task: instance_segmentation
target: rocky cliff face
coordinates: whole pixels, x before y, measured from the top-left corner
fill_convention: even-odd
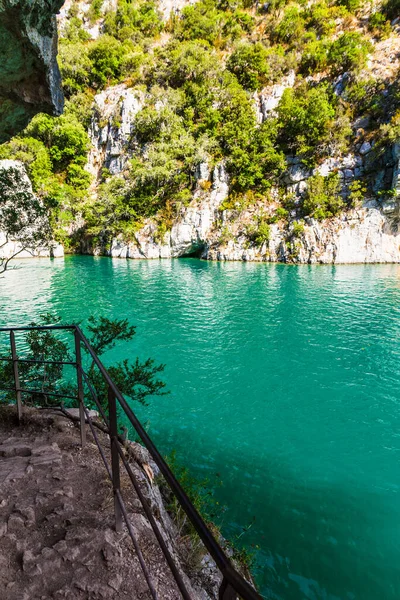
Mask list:
[[[260,246],[255,245],[249,246],[246,239],[240,234],[240,225],[245,221],[246,215],[237,222],[236,237],[228,241],[212,240],[205,248],[203,253],[205,258],[215,260],[231,260],[312,263],[395,263],[400,262],[400,235],[396,222],[384,215],[376,202],[372,201],[358,209],[352,210],[340,217],[319,222],[312,219],[307,220],[301,233],[295,235],[293,231],[284,229],[277,224],[271,226],[270,240]]]
[[[56,60],[57,50],[57,32],[55,15],[64,0],[50,0],[44,3],[39,0],[5,0],[0,3],[0,51],[2,58],[0,66],[0,142],[4,142],[25,127],[34,114],[41,112],[47,112],[51,114],[60,114],[63,106],[63,97],[61,87],[61,80]]]
[[[110,88],[98,94],[95,98],[91,123],[89,133],[91,144],[88,157],[87,169],[94,177],[95,187],[104,168],[108,170],[111,175],[116,175],[122,172],[128,160],[132,155],[130,144],[133,131],[133,119],[143,105],[143,92],[139,90],[133,90],[122,84]]]
[[[60,257],[64,255],[63,247],[49,238],[50,229],[45,209],[40,199],[36,197],[32,189],[32,185],[23,164],[17,161],[7,160],[0,160],[0,271],[6,260],[16,256],[20,258],[28,258],[36,256],[42,256]]]
[[[398,229],[399,204],[395,197],[388,199],[368,198],[356,209],[344,211],[341,216],[319,222],[313,219],[306,219],[300,231],[293,226],[301,216],[296,207],[307,189],[307,179],[318,173],[324,176],[334,173],[338,174],[343,195],[347,194],[352,181],[363,177],[369,167],[374,146],[361,138],[353,153],[325,160],[314,169],[306,169],[297,157],[288,156],[284,183],[288,192],[294,195],[294,204],[290,223],[277,222],[270,227],[270,241],[259,244],[250,241],[247,232],[268,210],[262,202],[246,208],[226,209],[224,204],[229,194],[229,178],[223,162],[210,169],[206,163],[199,164],[196,175],[196,187],[189,205],[181,209],[170,230],[160,238],[157,221],[149,218],[131,240],[115,238],[108,249],[90,248],[88,252],[107,253],[113,257],[140,259],[167,258],[194,254],[209,260],[235,260],[313,263],[361,263],[400,262],[400,233]],[[144,104],[145,92],[119,85],[97,95],[90,130],[91,145],[87,168],[98,180],[104,167],[112,176],[123,173],[128,161],[134,154],[134,117]],[[266,88],[254,96],[254,104],[260,124],[271,117],[285,89],[294,84],[294,75],[290,73],[279,84]],[[382,158],[374,175],[376,193],[384,181],[400,192],[400,151],[396,145]],[[96,194],[96,182],[91,192]],[[271,214],[274,207],[273,201],[270,206]]]
[[[171,230],[160,243],[156,238],[156,226],[150,222],[135,236],[135,240],[127,243],[118,238],[114,239],[109,253],[111,257],[128,258],[168,258],[194,254],[204,259],[215,260],[315,263],[400,263],[400,234],[395,216],[388,216],[383,213],[380,205],[374,201],[366,202],[364,206],[350,211],[340,217],[319,222],[309,218],[301,233],[296,235],[279,224],[272,225],[269,241],[259,245],[249,243],[248,238],[244,233],[245,227],[253,221],[257,211],[247,211],[239,215],[232,214],[233,211],[220,211],[209,198],[198,198],[183,213]],[[214,198],[224,193],[225,183],[217,178],[213,192]],[[232,219],[228,235],[221,224],[221,220],[226,223]]]

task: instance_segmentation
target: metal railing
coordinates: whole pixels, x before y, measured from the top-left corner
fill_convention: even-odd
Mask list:
[[[219,600],[263,600],[255,590],[238,572],[207,526],[151,439],[92,348],[79,326],[52,326],[0,328],[0,332],[9,332],[11,353],[11,357],[0,357],[0,360],[12,362],[13,368],[14,386],[5,388],[0,385],[0,390],[12,390],[15,394],[18,418],[21,419],[23,412],[22,394],[26,393],[74,399],[79,405],[79,414],[81,445],[86,443],[86,421],[88,424],[112,484],[114,499],[115,529],[121,531],[124,520],[128,530],[151,594],[154,600],[159,598],[129,519],[120,484],[120,464],[122,463],[140,501],[182,597],[187,600],[191,598],[179,569],[173,559],[149,505],[127,460],[118,435],[117,402],[120,407],[139,436],[194,528],[222,575],[222,581],[218,594]],[[74,336],[75,361],[50,361],[18,358],[14,332],[45,331],[71,331]],[[67,396],[61,393],[20,388],[19,363],[28,363],[68,365],[76,368],[77,396]],[[88,375],[83,368],[81,350],[82,344],[85,349],[100,372],[108,390],[108,419]],[[85,401],[84,390],[84,381],[106,425],[104,429],[110,440],[111,466],[109,465]]]

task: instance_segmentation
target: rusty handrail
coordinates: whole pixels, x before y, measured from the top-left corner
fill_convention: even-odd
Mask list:
[[[6,360],[13,362],[15,387],[10,389],[15,390],[19,417],[22,411],[20,394],[26,392],[47,394],[45,391],[20,389],[18,373],[18,358],[15,348],[14,332],[52,330],[68,330],[74,332],[76,362],[68,363],[76,366],[78,391],[77,399],[79,403],[81,442],[84,446],[86,436],[85,423],[87,420],[113,485],[116,529],[121,530],[123,518],[126,523],[135,548],[137,544],[130,526],[121,493],[119,479],[119,468],[121,459],[134,487],[138,492],[139,485],[135,485],[133,473],[123,456],[122,448],[118,440],[116,400],[117,401],[149,452],[209,553],[214,560],[223,577],[219,592],[219,600],[263,600],[260,595],[238,572],[192,503],[184,490],[109,374],[78,325],[50,325],[46,326],[18,327],[1,327],[0,332],[9,332],[13,356]],[[91,421],[89,413],[84,403],[83,377],[87,383],[87,376],[82,367],[80,347],[82,343],[99,370],[108,388],[109,423],[106,424],[111,443],[111,456],[112,464],[110,469]],[[142,494],[138,494],[160,546],[170,567],[173,576],[184,600],[191,600],[186,587],[165,543],[155,521],[148,513],[149,509]],[[139,557],[153,599],[157,597],[145,565]],[[53,361],[42,361],[38,359],[28,361],[37,363]],[[93,397],[94,390],[89,385],[89,390]],[[58,395],[48,392],[47,395]]]

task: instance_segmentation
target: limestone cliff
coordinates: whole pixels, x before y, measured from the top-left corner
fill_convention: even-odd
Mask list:
[[[211,260],[243,260],[324,263],[343,262],[400,262],[398,221],[400,186],[400,152],[395,140],[379,145],[368,108],[349,117],[339,110],[335,114],[337,130],[332,129],[331,138],[324,140],[325,148],[313,161],[305,160],[296,146],[281,144],[283,167],[278,178],[262,198],[254,186],[251,201],[237,201],[233,196],[229,173],[229,152],[210,153],[201,149],[191,170],[184,200],[172,198],[173,210],[166,219],[162,209],[138,213],[126,211],[132,220],[124,235],[115,235],[106,230],[93,234],[85,227],[84,210],[97,200],[103,184],[118,178],[122,185],[136,179],[130,167],[133,158],[145,165],[151,141],[141,142],[135,131],[136,118],[142,108],[163,111],[173,94],[161,75],[152,80],[142,74],[148,67],[146,57],[140,68],[103,84],[92,81],[90,95],[98,89],[93,102],[89,134],[90,144],[86,168],[93,178],[85,200],[78,208],[72,206],[73,220],[65,230],[81,240],[77,251],[129,258],[177,257],[192,254]],[[289,67],[269,79],[270,83],[246,89],[246,97],[254,113],[256,128],[265,127],[275,119],[286,90],[299,90],[303,82],[310,86],[327,85],[338,106],[347,107],[353,102],[347,95],[349,83],[370,81],[376,97],[381,104],[380,123],[385,126],[393,116],[386,98],[395,98],[400,67],[398,19],[386,24],[386,34],[376,32],[368,22],[375,9],[366,8],[353,14],[351,22],[340,15],[331,25],[337,33],[331,35],[331,44],[346,30],[356,39],[361,29],[368,37],[368,58],[355,78],[356,69],[336,71],[333,67],[306,72],[299,67],[299,51]],[[103,33],[110,34],[107,18],[119,6],[116,0],[104,0],[94,18],[90,1],[67,0],[59,18],[60,34],[68,30],[69,19],[75,19],[75,35],[84,39],[79,51],[95,48]],[[337,198],[344,210],[313,217],[314,211],[304,212],[304,205],[313,177],[329,178],[332,174],[338,181]],[[169,43],[174,20],[179,20],[182,9],[191,0],[161,0],[156,3],[156,10],[168,24],[145,42],[142,49],[150,56]],[[247,43],[261,35],[263,16],[271,9],[266,5],[261,8],[251,7],[239,18],[248,20]],[[228,53],[213,54],[223,70],[227,63]],[[367,191],[351,200],[354,181]],[[340,127],[347,130],[342,146],[337,140]],[[273,43],[277,32],[270,23],[272,37],[266,39]],[[286,204],[282,215],[282,196],[291,197]],[[154,82],[161,85],[157,94],[152,96]],[[264,226],[263,237],[256,233],[260,224]],[[226,39],[227,47],[236,48],[236,43]],[[142,32],[136,32],[132,39],[139,40]],[[326,220],[327,214],[337,215]],[[109,200],[103,195],[105,206]],[[117,227],[111,231],[124,231]]]
[[[107,253],[113,257],[140,259],[169,258],[193,254],[208,260],[235,260],[312,263],[363,263],[400,262],[400,233],[398,229],[399,204],[395,197],[385,199],[376,194],[366,199],[355,209],[344,211],[341,216],[319,222],[314,219],[306,219],[300,231],[293,225],[300,217],[296,206],[307,188],[307,180],[318,172],[324,176],[334,172],[338,173],[344,194],[355,179],[362,178],[369,167],[374,147],[367,141],[360,140],[353,153],[325,160],[314,169],[306,169],[297,157],[287,156],[287,169],[283,178],[286,188],[295,198],[290,223],[278,222],[270,226],[270,240],[261,244],[249,240],[248,232],[261,217],[274,213],[274,201],[266,207],[261,201],[249,207],[226,208],[224,204],[229,194],[229,177],[222,162],[211,169],[206,163],[199,164],[195,177],[197,182],[191,203],[181,209],[169,231],[160,236],[157,219],[148,219],[130,241],[118,237],[113,239],[108,249],[84,244],[84,251],[91,253]],[[134,118],[146,99],[143,90],[120,85],[108,89],[96,96],[90,130],[91,147],[89,152],[87,168],[98,180],[103,168],[107,168],[111,175],[123,174],[129,160],[134,154]],[[263,90],[254,97],[259,123],[267,120],[276,107],[285,88],[293,86],[294,76],[290,74],[278,84]],[[376,193],[384,180],[394,189],[399,188],[399,147],[394,145],[385,155],[374,174]],[[96,194],[97,186],[96,182],[91,192]]]
[[[57,32],[55,15],[62,4],[63,0],[50,0],[44,3],[39,0],[1,0],[0,5],[0,51],[2,58],[0,66],[0,142],[5,141],[25,127],[34,114],[41,112],[48,112],[52,114],[60,114],[63,106],[63,98],[60,75],[56,59],[57,51]]]

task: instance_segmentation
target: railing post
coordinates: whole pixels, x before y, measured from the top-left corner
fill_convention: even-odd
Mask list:
[[[239,598],[238,597],[237,593],[224,577],[221,584],[221,585],[219,589],[219,600],[236,600]]]
[[[12,357],[13,365],[13,369],[15,389],[17,408],[18,420],[20,423],[22,416],[22,402],[21,398],[20,385],[18,365],[18,358],[16,348],[15,336],[14,331],[10,330],[10,341]]]
[[[117,495],[117,491],[120,491],[120,459],[117,447],[117,437],[118,433],[117,428],[117,411],[115,394],[109,385],[108,390],[109,427],[110,432],[111,450],[112,477],[114,500],[115,526],[116,531],[118,532],[122,531],[122,512]]]
[[[80,426],[81,446],[84,447],[86,440],[85,418],[84,403],[84,393],[83,388],[82,367],[81,352],[80,339],[77,329],[74,333],[75,341],[76,367],[77,375],[78,397],[79,406]]]

